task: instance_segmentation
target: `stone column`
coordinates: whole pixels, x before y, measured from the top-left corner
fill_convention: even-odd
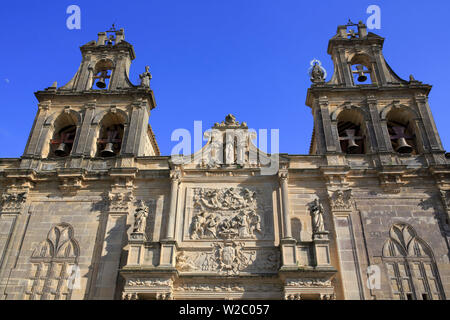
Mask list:
[[[287,171],[283,171],[282,173],[280,170],[279,176],[281,191],[282,202],[283,216],[283,239],[288,238],[292,238],[291,223],[290,224],[289,209],[289,204],[288,185],[287,178],[288,180],[288,175]]]
[[[281,247],[282,259],[282,265],[281,270],[292,269],[297,269],[297,256],[296,241],[292,237],[289,209],[288,185],[287,181],[288,177],[288,173],[287,169],[280,169],[279,174],[279,179],[281,191],[282,204],[283,216],[283,227],[282,238],[280,242]]]
[[[170,206],[169,217],[167,227],[166,238],[169,239],[174,239],[175,225],[176,211],[177,207],[178,191],[181,175],[180,171],[176,170],[171,172],[171,191]]]
[[[32,207],[26,204],[29,188],[19,187],[20,188],[9,187],[8,190],[0,194],[0,300],[13,297],[18,297],[21,289],[21,286],[8,284],[8,279],[13,278],[17,278],[16,274],[22,271],[17,269],[17,262],[19,255],[20,245],[26,231],[27,224],[30,218]],[[28,214],[25,213],[28,207]]]
[[[85,104],[85,111],[82,124],[77,132],[77,138],[74,143],[73,148],[72,155],[81,155],[90,156],[91,152],[92,145],[88,139],[91,128],[91,123],[93,118],[95,114],[95,110],[96,102],[95,100],[92,101]]]
[[[125,185],[117,186],[118,182],[106,196],[108,206],[102,227],[104,231],[103,239],[99,243],[102,247],[97,266],[93,266],[94,281],[90,299],[110,300],[114,298],[118,273],[122,251],[126,243],[127,220],[130,208],[134,199],[131,189],[127,189]]]
[[[431,151],[443,151],[442,144],[432,115],[431,110],[428,103],[428,97],[422,94],[417,94],[415,97],[415,101],[423,123],[426,137],[430,145]]]
[[[137,156],[141,155],[138,150],[143,146],[143,137],[147,130],[148,123],[149,119],[148,106],[143,100],[137,100],[132,103],[132,110],[129,116],[129,125],[128,129],[124,134],[121,153],[122,155],[133,156]]]
[[[167,226],[166,239],[162,240],[161,241],[160,262],[159,267],[173,269],[175,268],[176,260],[176,251],[175,228],[175,224],[177,208],[178,192],[181,176],[181,172],[178,168],[172,171],[170,176],[171,180],[171,189],[170,208]]]
[[[338,254],[341,273],[341,278],[344,296],[345,299],[356,300],[364,300],[364,284],[362,278],[360,267],[362,266],[362,262],[359,257],[359,253],[357,249],[357,241],[355,237],[354,224],[358,222],[352,218],[353,209],[355,205],[351,193],[351,189],[334,186],[328,188],[329,202],[334,223],[336,240],[336,247]]]

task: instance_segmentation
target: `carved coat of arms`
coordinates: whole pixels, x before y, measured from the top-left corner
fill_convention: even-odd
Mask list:
[[[239,243],[226,241],[225,243],[221,243],[217,244],[218,264],[219,271],[225,272],[228,274],[238,274],[242,270],[251,264],[254,260],[254,252],[248,254],[244,254],[242,250],[243,244]]]

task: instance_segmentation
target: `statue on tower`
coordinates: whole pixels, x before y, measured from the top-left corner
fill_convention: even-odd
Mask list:
[[[310,64],[311,64],[310,73],[310,78],[311,82],[316,83],[322,83],[324,82],[326,77],[326,73],[325,69],[321,66],[321,62],[319,60],[313,59],[315,60],[312,60]]]
[[[150,88],[150,81],[152,78],[152,76],[150,72],[149,71],[149,66],[146,66],[145,68],[145,72],[139,75],[141,82],[140,86],[146,88]]]

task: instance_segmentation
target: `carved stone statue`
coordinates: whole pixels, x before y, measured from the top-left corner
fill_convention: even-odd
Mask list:
[[[323,207],[320,203],[318,199],[316,198],[312,204],[310,206],[310,210],[312,218],[312,223],[313,233],[318,233],[325,232],[323,216]]]
[[[143,233],[145,232],[146,224],[146,220],[148,216],[148,208],[145,204],[144,201],[141,200],[137,209],[134,215],[135,218],[133,230],[133,233]]]
[[[210,157],[209,162],[211,166],[215,166],[217,164],[221,164],[222,162],[223,138],[221,133],[217,130],[213,129],[211,133],[211,138],[212,138],[209,157]]]
[[[226,150],[225,152],[226,164],[234,164],[235,162],[235,147],[233,141],[230,139],[231,140],[227,141],[225,149]]]
[[[141,82],[140,86],[142,87],[149,88],[150,86],[150,81],[152,78],[152,76],[150,72],[149,71],[149,66],[146,66],[145,68],[145,72],[139,75]]]
[[[314,62],[314,64],[311,70],[310,79],[313,83],[319,83],[324,82],[324,77],[325,75],[323,70],[322,69],[322,68],[318,62]]]

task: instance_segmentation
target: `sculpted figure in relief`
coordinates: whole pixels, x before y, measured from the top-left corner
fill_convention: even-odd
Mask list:
[[[218,238],[240,238],[244,239],[249,238],[256,238],[256,232],[262,232],[261,219],[257,209],[256,193],[246,188],[232,188],[221,189],[196,189],[194,196],[194,213],[191,224],[190,239]]]

